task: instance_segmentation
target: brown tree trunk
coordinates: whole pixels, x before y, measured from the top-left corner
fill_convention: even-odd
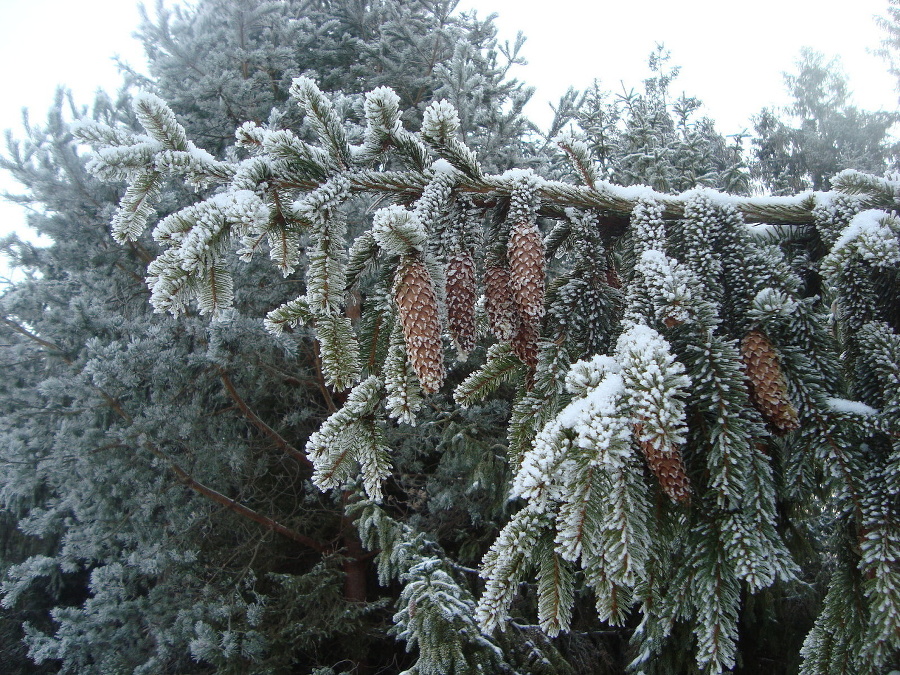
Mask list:
[[[344,491],[342,498],[342,504],[344,508],[344,514],[341,521],[342,527],[343,552],[346,558],[343,564],[343,569],[345,576],[343,594],[346,601],[357,603],[364,603],[367,599],[367,581],[369,562],[371,556],[363,547],[352,519],[346,515],[346,508],[352,495],[351,491]],[[367,675],[371,672],[371,668],[366,651],[361,651],[354,671],[354,675]],[[365,645],[360,645],[362,649],[366,649]]]

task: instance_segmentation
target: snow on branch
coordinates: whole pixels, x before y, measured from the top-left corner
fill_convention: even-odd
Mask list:
[[[315,335],[314,366],[332,413],[306,443],[315,485],[326,491],[360,485],[373,505],[384,498],[382,483],[395,471],[387,437],[396,424],[416,424],[444,404],[444,382],[456,382],[455,403],[473,408],[497,392],[512,399],[507,435],[513,516],[502,528],[480,566],[486,588],[477,604],[415,535],[371,508],[359,526],[366,544],[379,548],[379,575],[405,583],[396,619],[398,634],[430,664],[494,663],[493,629],[506,627],[523,581],[536,580],[538,624],[551,636],[570,628],[578,584],[592,590],[600,620],[623,626],[636,606],[644,617],[633,637],[639,662],[663,651],[676,621],[688,624],[696,639],[696,664],[715,674],[735,665],[741,598],[794,578],[797,569],[780,534],[779,494],[799,502],[828,492],[828,509],[856,542],[850,564],[836,571],[806,657],[834,631],[846,646],[860,644],[840,622],[844,591],[857,583],[864,629],[881,641],[896,640],[898,534],[884,494],[864,495],[859,486],[896,483],[898,348],[896,282],[900,260],[899,182],[849,171],[837,176],[834,192],[746,198],[700,189],[667,195],[643,186],[620,187],[600,179],[586,146],[567,136],[557,139],[584,185],[544,179],[526,167],[489,176],[462,136],[460,114],[445,100],[427,106],[419,134],[403,128],[398,95],[383,86],[364,97],[365,129],[341,121],[331,99],[303,76],[290,89],[309,120],[302,133],[246,122],[235,134],[247,159],[218,159],[194,146],[164,101],[146,93],[135,98],[135,109],[147,135],[84,122],[79,137],[100,146],[91,167],[102,179],[130,181],[113,221],[113,237],[122,242],[142,238],[170,176],[208,191],[197,203],[165,216],[152,232],[164,249],[147,270],[155,310],[219,314],[234,297],[233,245],[244,261],[266,246],[283,276],[304,273],[302,294],[269,312],[263,323],[272,334],[309,323]],[[477,362],[471,372],[447,359],[450,344]],[[746,224],[787,225],[784,236],[758,236]],[[853,386],[842,386],[838,369],[866,374]],[[819,251],[786,251],[809,234]]]

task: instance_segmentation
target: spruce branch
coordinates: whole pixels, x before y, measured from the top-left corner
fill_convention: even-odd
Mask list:
[[[249,422],[267,436],[273,440],[278,447],[305,467],[312,469],[313,465],[306,455],[299,451],[289,443],[277,432],[256,415],[246,402],[240,395],[228,373],[224,368],[218,367],[219,376],[228,393]]]
[[[190,489],[206,498],[247,519],[257,523],[274,532],[303,545],[321,554],[325,554],[329,552],[328,548],[319,542],[282,524],[277,521],[250,508],[197,481],[194,477],[180,466],[163,451],[147,443],[146,448],[154,455],[166,463],[175,475],[178,481]]]
[[[338,117],[330,100],[319,89],[312,79],[305,77],[299,77],[294,79],[290,89],[290,93],[306,111],[319,138],[328,148],[332,158],[341,168],[348,169],[353,165],[352,155],[343,125]]]

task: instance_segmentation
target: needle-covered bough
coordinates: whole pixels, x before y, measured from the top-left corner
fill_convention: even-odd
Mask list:
[[[397,95],[382,87],[365,96],[365,127],[345,123],[310,78],[296,79],[291,94],[306,112],[306,136],[248,121],[235,132],[244,158],[221,161],[193,145],[163,100],[147,93],[134,100],[145,135],[85,122],[76,133],[97,148],[91,168],[105,179],[130,181],[111,227],[120,242],[141,237],[169,180],[183,179],[207,197],[156,222],[153,234],[163,251],[150,265],[147,279],[157,311],[219,314],[233,301],[232,265],[265,250],[285,276],[305,270],[305,294],[269,312],[264,323],[273,334],[302,324],[313,326],[325,382],[342,406],[306,442],[318,488],[357,490],[350,507],[365,544],[378,552],[380,578],[403,581],[396,632],[419,650],[418,672],[504,672],[502,633],[522,582],[536,581],[538,622],[549,637],[569,629],[575,595],[591,589],[600,622],[632,625],[633,670],[650,672],[683,635],[692,635],[695,664],[703,671],[720,672],[735,667],[742,603],[773,584],[793,584],[799,571],[784,537],[789,512],[832,525],[820,538],[831,553],[831,578],[823,608],[803,647],[803,672],[877,672],[895,659],[900,647],[900,335],[900,222],[896,215],[900,182],[848,171],[835,177],[833,192],[743,199],[701,189],[674,196],[599,181],[585,147],[568,138],[560,141],[583,184],[549,181],[524,168],[486,176],[472,150],[459,139],[456,111],[443,100],[429,105],[418,134],[402,127]],[[389,425],[414,425],[423,406],[441,404],[449,372],[456,375],[455,403],[467,407],[491,396],[515,394],[507,432],[513,514],[482,560],[482,589],[474,589],[435,544],[382,509],[382,484],[395,470],[385,432]],[[464,360],[488,339],[487,356]],[[350,222],[362,202],[374,214]]]

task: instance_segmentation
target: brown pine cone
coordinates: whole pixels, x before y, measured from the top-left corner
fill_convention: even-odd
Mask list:
[[[611,287],[617,289],[622,289],[622,284],[616,270],[614,266],[608,266],[605,272],[606,279],[606,283]]]
[[[646,459],[649,467],[658,480],[663,491],[675,503],[688,503],[690,499],[690,483],[681,460],[680,453],[677,448],[670,446],[658,448],[650,441],[638,441]],[[639,437],[642,429],[642,425],[638,424],[635,427],[635,434]]]
[[[462,250],[451,257],[446,268],[446,296],[449,330],[462,359],[476,346],[476,321],[475,306],[477,294],[475,265],[471,253]]]
[[[766,336],[761,331],[753,330],[746,335],[741,344],[741,351],[747,377],[749,381],[749,389],[751,402],[769,424],[780,434],[785,434],[796,429],[800,426],[797,412],[789,400],[786,383],[780,367],[777,351]]]
[[[537,367],[538,359],[538,340],[540,335],[539,326],[539,322],[535,320],[527,322],[521,320],[511,342],[513,351],[519,359],[533,371]]]
[[[524,321],[540,321],[544,314],[544,296],[545,266],[543,242],[535,222],[517,222],[511,229],[507,250],[510,273],[510,288],[520,315]]]
[[[517,333],[520,320],[510,286],[510,272],[508,268],[497,263],[489,264],[486,268],[484,278],[486,303],[485,308],[491,330],[500,341],[511,342]]]
[[[440,388],[445,376],[441,335],[441,326],[436,295],[426,265],[417,257],[407,255],[401,263],[395,276],[393,291],[403,332],[407,355],[425,393],[434,393]]]

